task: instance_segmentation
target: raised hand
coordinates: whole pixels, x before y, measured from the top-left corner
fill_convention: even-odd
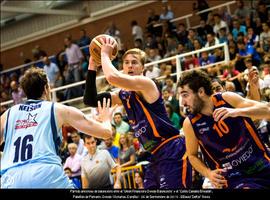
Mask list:
[[[97,65],[92,57],[91,55],[89,59],[88,70],[92,70],[97,71],[97,69],[98,65]]]
[[[103,103],[101,107],[101,103],[102,102],[98,101],[98,119],[103,122],[107,121],[111,121],[113,116],[113,113],[117,106],[116,104],[114,107],[110,108],[110,98],[109,100],[108,98],[106,103],[106,98],[103,98]]]
[[[101,50],[101,54],[105,54],[109,57],[113,56],[112,55],[113,50],[117,44],[116,44],[114,40],[110,39],[110,37],[106,37],[100,40],[100,41],[102,45]]]

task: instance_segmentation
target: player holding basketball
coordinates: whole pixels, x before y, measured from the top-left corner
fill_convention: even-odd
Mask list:
[[[179,130],[174,128],[167,115],[161,95],[155,83],[150,79],[142,75],[145,61],[145,53],[139,49],[129,49],[123,56],[123,64],[124,74],[115,69],[110,60],[110,56],[115,43],[107,39],[102,43],[101,54],[101,61],[103,70],[107,80],[111,84],[122,89],[116,92],[97,94],[95,81],[96,75],[96,67],[91,57],[90,60],[88,75],[86,83],[86,89],[84,98],[84,102],[91,106],[96,106],[96,100],[104,97],[112,99],[112,104],[122,104],[126,110],[130,124],[135,131],[135,136],[138,137],[145,150],[151,152],[150,165],[145,169],[144,186],[145,189],[155,189],[159,188],[166,189],[174,189],[189,188],[191,185],[191,166],[185,155],[185,140],[179,136]]]
[[[50,88],[47,76],[44,70],[36,68],[32,68],[26,71],[21,81],[21,85],[28,99],[25,103],[16,105],[7,110],[1,117],[1,121],[0,144],[5,140],[5,145],[1,162],[1,188],[73,188],[66,175],[61,164],[61,160],[57,154],[62,140],[62,133],[61,128],[63,124],[67,124],[84,133],[100,138],[108,139],[112,135],[110,122],[111,120],[113,109],[110,112],[109,107],[110,102],[103,101],[103,108],[99,105],[100,119],[104,122],[100,123],[86,117],[82,112],[75,108],[56,103],[50,102]]]
[[[225,187],[232,188],[270,188],[270,158],[265,146],[261,141],[254,125],[250,118],[241,117],[227,118],[223,120],[214,121],[213,113],[217,108],[243,108],[252,106],[256,106],[260,102],[245,99],[235,93],[227,92],[212,95],[211,85],[211,81],[207,74],[201,71],[195,70],[194,71],[184,72],[179,79],[178,88],[178,92],[182,99],[181,104],[188,108],[190,113],[184,122],[183,128],[186,138],[186,146],[188,156],[193,167],[204,176],[207,177],[216,188],[221,188]],[[208,165],[208,167],[197,157],[199,145]]]

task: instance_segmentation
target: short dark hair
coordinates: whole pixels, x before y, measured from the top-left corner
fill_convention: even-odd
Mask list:
[[[28,99],[38,99],[42,96],[46,85],[48,85],[48,81],[47,76],[44,70],[40,68],[32,67],[25,72],[20,82],[20,84],[24,92]]]
[[[220,80],[219,78],[213,78],[211,82],[211,83],[215,82],[219,83],[223,88],[225,86],[225,82]]]
[[[85,135],[84,133],[83,138],[84,143],[86,139],[90,139],[93,138],[96,142],[97,140],[94,136],[86,134]]]
[[[211,80],[209,76],[204,72],[200,70],[193,70],[191,71],[187,71],[183,72],[178,81],[178,83],[177,87],[183,87],[186,85],[195,93],[197,93],[199,89],[199,88],[203,87],[205,91],[206,94],[210,96],[211,94],[212,96],[212,91]]]
[[[119,115],[120,115],[122,119],[122,113],[120,112],[116,112],[114,115],[114,116]]]

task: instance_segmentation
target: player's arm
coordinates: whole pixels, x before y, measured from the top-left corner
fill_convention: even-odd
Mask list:
[[[249,107],[257,106],[261,103],[260,102],[244,98],[237,94],[232,92],[224,92],[222,95],[222,96],[226,102],[227,102],[235,108],[225,108],[225,107],[217,109],[214,111],[213,116],[215,120],[216,121],[223,120],[228,117],[232,117],[243,116],[239,114],[242,113],[247,113],[247,111]],[[254,118],[252,117],[253,120],[261,116],[259,112]],[[252,111],[249,111],[249,113],[250,115]]]
[[[114,109],[109,110],[109,105],[110,103],[108,99],[107,104],[106,106],[106,101],[107,100],[103,101],[103,107],[99,106],[99,111],[100,115],[99,116],[102,122],[103,123],[101,123],[89,118],[76,108],[59,104],[56,104],[56,109],[58,125],[60,127],[65,124],[69,125],[83,133],[94,136],[94,137],[99,138],[106,139],[112,136],[111,124],[110,123],[112,118],[112,114]]]
[[[223,120],[227,118],[228,117],[239,117],[237,116],[248,117],[254,119],[270,119],[270,103],[264,103],[256,102],[254,106],[250,107],[243,108],[227,109],[222,108],[215,110],[213,115],[216,121],[219,120]]]
[[[98,101],[102,101],[103,98],[109,99],[111,100],[111,104],[114,105],[118,104],[118,105],[122,104],[117,92],[103,92],[99,94],[97,94],[96,81],[96,76],[97,66],[93,60],[90,56],[88,70],[86,79],[86,83],[84,95],[83,101],[84,99],[84,104],[93,107],[97,107],[97,103]]]
[[[226,185],[227,183],[223,176],[220,174],[225,170],[221,169],[211,170],[199,159],[198,154],[199,142],[195,134],[189,118],[184,119],[183,127],[186,143],[186,152],[188,157],[191,164],[194,168],[197,171],[203,176],[208,178],[214,186],[218,188]]]
[[[0,132],[0,145],[1,145],[3,141],[4,143],[4,137],[3,139],[4,135],[4,129],[6,125],[6,121],[7,113],[9,111],[5,111],[1,116],[1,125],[0,129],[1,127]]]
[[[142,76],[130,76],[122,73],[117,70],[112,64],[110,57],[111,54],[114,46],[113,41],[108,41],[106,38],[106,41],[101,41],[102,45],[101,52],[101,61],[104,74],[108,82],[112,85],[121,88],[133,91],[141,92],[143,96],[148,103],[152,103],[156,101],[157,100],[159,96],[159,92],[157,87],[154,82],[150,79],[146,77]]]

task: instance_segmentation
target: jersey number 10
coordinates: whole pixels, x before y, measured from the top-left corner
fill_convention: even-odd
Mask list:
[[[218,121],[218,122],[214,124],[213,129],[216,130],[216,131],[220,137],[223,137],[224,134],[228,134],[229,132],[229,128],[224,121]]]

